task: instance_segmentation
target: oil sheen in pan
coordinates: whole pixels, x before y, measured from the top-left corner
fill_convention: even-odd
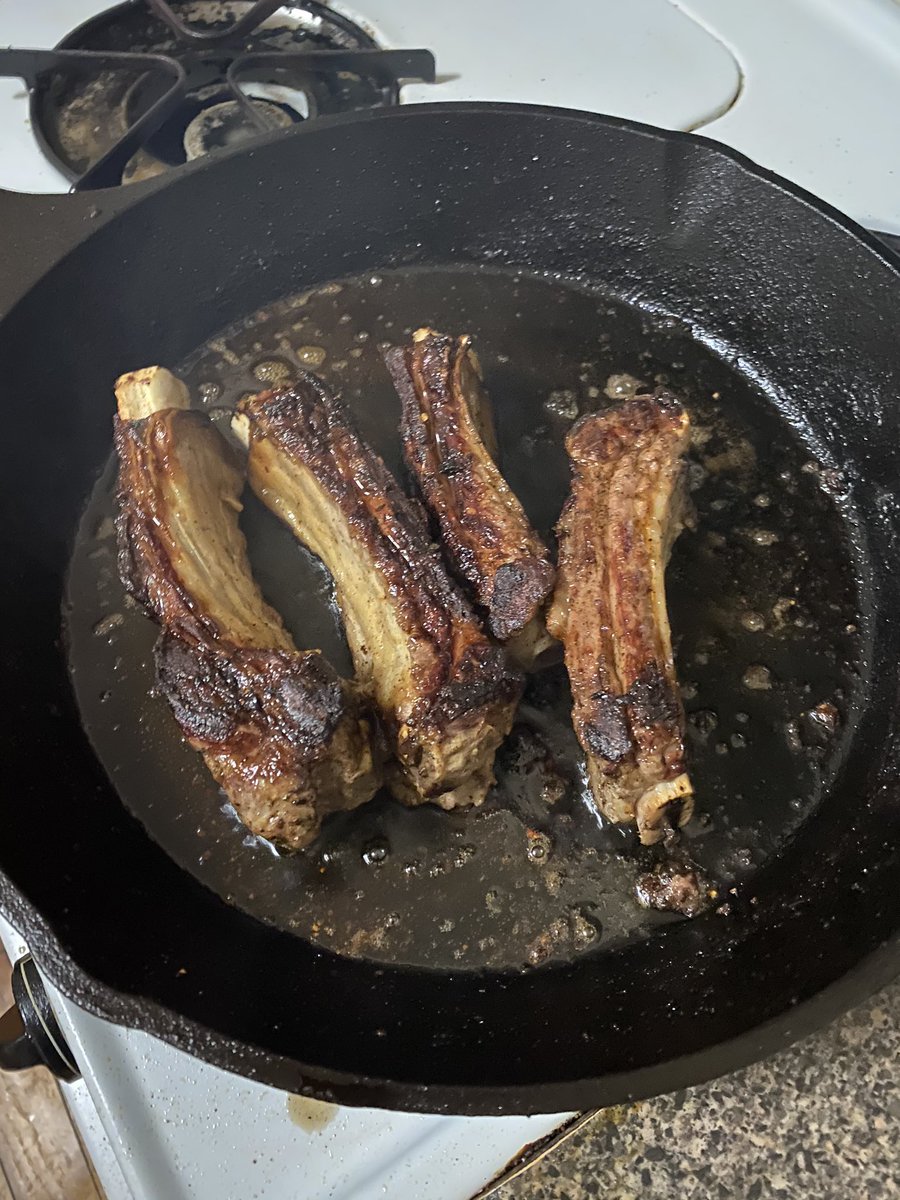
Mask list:
[[[608,378],[620,372],[670,385],[687,398],[696,432],[691,474],[699,527],[677,541],[668,577],[670,612],[689,723],[691,764],[698,795],[698,815],[687,832],[692,853],[715,881],[726,914],[732,886],[752,891],[752,874],[813,812],[849,741],[861,681],[852,552],[830,482],[770,404],[740,375],[691,341],[675,322],[650,320],[631,308],[569,286],[503,272],[445,270],[393,272],[332,285],[280,302],[223,333],[180,365],[198,402],[223,423],[241,394],[290,379],[300,365],[313,368],[345,394],[365,435],[402,479],[397,403],[378,349],[424,323],[474,335],[495,405],[505,473],[539,529],[552,529],[569,482],[563,437],[575,415],[601,407],[629,383]],[[498,784],[481,810],[449,814],[427,805],[410,811],[384,795],[358,811],[329,819],[317,844],[295,857],[279,857],[244,831],[194,752],[183,744],[165,702],[152,694],[151,650],[157,631],[124,597],[114,567],[112,464],[90,500],[71,568],[69,641],[75,685],[87,731],[126,805],[182,867],[240,909],[345,955],[439,967],[526,968],[587,953],[607,953],[677,917],[645,912],[634,901],[635,860],[654,861],[629,832],[601,824],[586,803],[578,750],[568,719],[569,695],[562,667],[539,674],[529,682],[517,727],[498,757]],[[301,646],[321,646],[340,671],[352,671],[326,573],[249,495],[243,519],[257,577]]]

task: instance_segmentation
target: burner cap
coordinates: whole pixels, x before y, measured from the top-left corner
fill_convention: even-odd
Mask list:
[[[213,150],[231,147],[259,135],[260,129],[249,117],[243,106],[237,100],[228,100],[203,109],[188,125],[184,133],[183,144],[187,160],[191,161]],[[293,123],[291,117],[277,105],[264,100],[250,99],[250,103],[255,111],[272,129],[289,127]]]

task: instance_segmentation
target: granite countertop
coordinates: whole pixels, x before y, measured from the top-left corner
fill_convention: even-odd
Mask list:
[[[493,1193],[496,1200],[681,1200],[866,1200],[900,1196],[900,980],[824,1030],[765,1061],[705,1085],[629,1106],[606,1110],[522,1175]]]

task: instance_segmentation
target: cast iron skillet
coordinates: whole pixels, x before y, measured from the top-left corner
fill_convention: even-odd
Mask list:
[[[900,484],[900,273],[890,254],[840,215],[719,145],[614,119],[540,108],[472,104],[416,107],[321,121],[233,156],[204,160],[166,183],[58,199],[0,196],[6,250],[0,290],[0,378],[4,390],[3,507],[4,812],[0,828],[0,901],[52,980],[84,1008],[148,1031],[213,1063],[277,1086],[344,1102],[425,1111],[484,1113],[558,1111],[603,1105],[682,1087],[749,1062],[804,1034],[889,979],[898,967],[900,800],[897,724]],[[775,406],[816,458],[838,477],[845,531],[857,571],[864,688],[840,771],[813,814],[753,878],[752,895],[735,904],[728,919],[712,914],[619,949],[525,972],[413,968],[342,957],[240,912],[175,865],[121,804],[81,728],[60,637],[63,584],[79,514],[110,446],[110,381],[123,370],[152,361],[178,363],[215,332],[282,295],[326,280],[411,264],[483,262],[572,276],[657,315],[673,314]]]

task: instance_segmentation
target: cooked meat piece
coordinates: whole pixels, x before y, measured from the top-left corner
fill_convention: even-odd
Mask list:
[[[710,907],[712,900],[709,882],[699,869],[690,864],[675,862],[660,863],[651,871],[638,876],[635,887],[635,895],[639,903],[646,908],[677,913],[689,917],[697,916]]]
[[[675,676],[664,590],[664,573],[672,543],[683,525],[686,502],[681,458],[688,445],[689,418],[674,395],[660,388],[653,395],[638,395],[609,410],[584,417],[572,427],[566,442],[573,469],[572,489],[558,526],[560,548],[557,587],[548,620],[549,631],[562,641],[573,693],[575,730],[586,754],[591,791],[601,812],[614,822],[636,822],[643,843],[657,842],[669,826],[686,823],[693,809],[692,787],[685,768],[684,716]]]
[[[384,357],[402,403],[401,433],[406,460],[427,505],[439,523],[443,544],[454,570],[468,585],[475,601],[486,610],[489,629],[526,666],[552,644],[544,626],[543,607],[552,590],[555,573],[547,550],[496,465],[496,441],[489,399],[483,387],[479,364],[468,336],[450,337],[425,328],[416,331],[409,346],[389,348]]]
[[[510,730],[522,678],[508,666],[502,650],[491,643],[448,574],[439,553],[430,540],[421,512],[402,492],[380,458],[360,440],[344,407],[314,375],[303,374],[292,388],[266,392],[242,402],[234,426],[249,448],[249,481],[259,496],[325,564],[334,578],[338,602],[360,684],[372,694],[399,765],[390,785],[401,800],[413,804],[429,800],[448,808],[481,802],[493,779],[492,764],[497,747]]]
[[[114,435],[119,458],[119,571],[125,586],[163,628],[155,652],[158,684],[189,743],[202,753],[210,771],[251,831],[289,850],[309,844],[327,813],[356,806],[371,798],[378,785],[369,727],[355,688],[341,680],[317,651],[297,651],[278,614],[265,602],[251,572],[238,519],[244,476],[237,456],[202,413],[189,411],[186,386],[160,367],[121,376],[116,385],[118,408]]]

